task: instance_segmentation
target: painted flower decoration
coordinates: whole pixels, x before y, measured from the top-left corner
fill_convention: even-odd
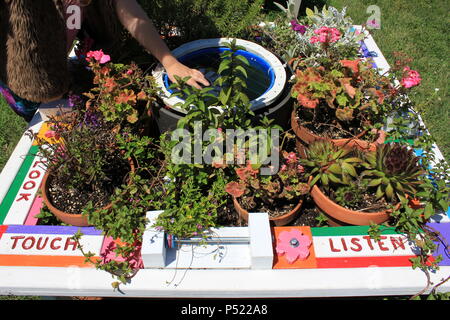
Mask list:
[[[279,234],[278,239],[278,243],[276,247],[276,252],[281,255],[284,254],[287,261],[292,264],[298,259],[304,260],[308,257],[310,253],[309,248],[312,243],[310,238],[297,229],[294,229],[290,231],[284,231]]]
[[[102,50],[99,50],[95,51],[90,51],[86,54],[87,58],[86,58],[89,62],[90,58],[93,58],[101,64],[103,64],[109,62],[111,59],[109,55],[105,54],[104,54]]]
[[[403,71],[404,71],[404,76],[402,80],[401,81],[401,85],[406,88],[410,88],[419,84],[420,84],[421,80],[422,80],[419,73],[417,71],[413,70],[412,71],[409,67],[405,67]]]

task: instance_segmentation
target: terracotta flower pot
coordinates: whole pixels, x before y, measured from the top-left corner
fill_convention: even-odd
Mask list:
[[[289,212],[283,215],[276,217],[273,218],[269,216],[269,220],[276,226],[284,226],[288,224],[294,220],[298,215],[300,211],[300,209],[303,203],[303,200],[300,200],[298,204]],[[238,200],[234,197],[233,196],[233,200],[234,206],[239,215],[240,220],[244,220],[244,221],[248,222],[248,211],[241,207]]]
[[[43,200],[48,209],[62,222],[69,225],[83,227],[90,226],[87,217],[80,214],[73,214],[62,211],[55,207],[50,200],[48,194],[48,183],[51,172],[47,172],[44,177],[41,184],[40,188]],[[134,172],[135,168],[132,158],[128,159],[130,166],[131,172]],[[101,209],[109,209],[113,204],[108,204]]]
[[[377,143],[370,143],[366,141],[359,139],[367,133],[367,131],[363,131],[354,138],[336,139],[331,139],[319,136],[315,134],[308,129],[303,126],[299,125],[296,114],[295,109],[291,114],[291,126],[297,138],[297,148],[300,154],[304,154],[304,148],[302,142],[307,145],[314,141],[319,140],[327,140],[331,141],[336,145],[340,147],[347,147],[351,148],[355,147],[363,151],[375,151],[376,149]]]
[[[370,225],[371,222],[377,224],[385,222],[389,219],[391,211],[393,210],[389,209],[377,212],[368,212],[354,211],[343,207],[333,201],[323,193],[317,185],[314,185],[311,190],[311,196],[316,204],[329,218],[329,225],[332,226],[355,225]],[[401,204],[397,204],[397,210]]]

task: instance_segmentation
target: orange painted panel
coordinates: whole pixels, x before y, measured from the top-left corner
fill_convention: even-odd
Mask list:
[[[44,267],[67,267],[71,266],[86,267],[94,267],[94,265],[89,263],[85,263],[85,256],[65,256],[31,255],[0,255],[0,266],[21,266]],[[97,259],[95,256],[93,259]]]
[[[278,255],[275,250],[277,243],[277,239],[279,234],[284,231],[289,231],[297,229],[305,235],[309,237],[312,243],[312,236],[310,227],[273,227],[272,230],[273,237],[274,261],[273,269],[304,269],[317,268],[317,264],[313,244],[309,248],[310,253],[308,257],[304,260],[298,259],[292,263],[289,263],[283,255]]]

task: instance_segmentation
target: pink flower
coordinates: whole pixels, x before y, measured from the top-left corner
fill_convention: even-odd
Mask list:
[[[294,163],[298,162],[298,158],[296,154],[293,152],[289,152],[286,156],[286,153],[284,156],[286,160],[287,164]]]
[[[413,70],[412,71],[409,67],[405,67],[403,71],[404,71],[404,76],[402,80],[401,81],[401,85],[406,88],[410,88],[419,84],[420,84],[421,80],[422,80],[419,73],[417,71]]]
[[[310,43],[313,44],[317,42],[319,42],[319,38],[315,36],[314,36],[310,38]]]
[[[89,58],[93,58],[101,64],[103,64],[109,62],[111,59],[109,55],[104,54],[102,50],[97,50],[99,51],[89,51],[87,54],[87,58],[86,58],[89,62]]]
[[[313,36],[310,40],[310,43],[314,43],[318,41],[322,43],[329,42],[334,42],[338,41],[341,35],[339,30],[335,28],[331,28],[324,26],[320,28],[313,31],[318,37]]]
[[[54,138],[56,135],[55,131],[51,130],[49,130],[43,135],[47,138]]]
[[[304,260],[308,257],[310,253],[309,248],[312,243],[310,238],[297,229],[294,229],[290,231],[284,231],[279,234],[278,238],[278,242],[276,248],[276,252],[281,255],[284,254],[288,263],[294,263],[298,259]]]
[[[132,69],[128,69],[126,73],[128,75],[134,74],[133,73],[134,71]]]

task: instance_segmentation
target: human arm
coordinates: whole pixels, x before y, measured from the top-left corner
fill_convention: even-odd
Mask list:
[[[176,83],[174,76],[176,75],[183,78],[188,76],[192,78],[186,83],[197,88],[201,88],[200,84],[207,86],[210,84],[201,72],[195,69],[192,69],[179,62],[171,53],[167,46],[160,36],[154,25],[136,0],[116,0],[116,9],[119,19],[123,25],[137,41],[161,63],[167,72],[170,80]]]

